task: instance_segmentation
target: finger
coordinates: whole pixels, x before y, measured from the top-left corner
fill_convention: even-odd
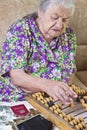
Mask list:
[[[77,96],[77,95],[65,82],[64,84],[63,82],[62,87],[66,92],[66,94],[72,97],[72,98],[76,98]]]
[[[66,91],[65,91],[61,88],[59,91],[60,96],[62,96],[64,101],[68,101],[69,99],[67,93],[66,95]]]
[[[63,82],[62,82],[61,86],[65,92],[66,91],[67,91],[69,86],[65,83]]]
[[[66,100],[61,96],[60,95],[59,100],[60,102],[61,100],[62,104],[69,105],[72,103],[73,103],[73,101],[70,97],[68,100]]]
[[[62,94],[62,97],[66,100],[68,100],[69,93],[68,92],[68,85],[66,83],[62,82],[61,81],[60,88],[59,90],[58,88],[58,93],[59,91],[61,96]]]
[[[64,90],[61,89],[57,92],[59,93],[55,93],[58,95],[56,95],[63,104],[69,104],[73,101],[72,100],[69,96],[67,96]]]
[[[73,101],[71,97],[70,100],[66,102],[65,101],[65,105],[69,105],[73,103]]]
[[[69,95],[73,98],[77,98],[77,94],[70,88],[69,89]]]
[[[60,100],[59,99],[58,95],[54,94],[53,96],[52,94],[53,100],[54,101]]]
[[[64,100],[61,93],[64,93],[62,92],[60,93],[57,89],[55,90],[57,91],[53,92],[52,97],[53,97],[53,101],[59,101],[57,100],[62,101]]]

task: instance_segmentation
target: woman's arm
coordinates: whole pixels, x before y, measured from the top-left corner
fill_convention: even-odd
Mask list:
[[[47,93],[48,95],[52,96],[54,100],[59,100],[63,102],[61,103],[68,104],[66,103],[70,104],[77,95],[68,87],[68,85],[63,82],[51,80],[43,78],[35,77],[29,75],[22,70],[18,69],[14,69],[16,70],[11,70],[10,75],[12,79],[13,84],[15,84],[15,85],[20,87],[22,89],[28,92],[43,91]]]

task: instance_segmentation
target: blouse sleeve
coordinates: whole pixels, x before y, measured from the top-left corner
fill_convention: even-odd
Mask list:
[[[0,75],[5,74],[7,72],[8,72],[13,69],[19,68],[23,68],[23,69],[27,67],[27,50],[31,49],[29,48],[29,44],[30,44],[28,39],[27,36],[26,32],[27,32],[25,28],[27,28],[24,26],[26,26],[24,21],[22,20],[20,20],[18,21],[11,26],[11,27],[7,33],[5,42],[2,44],[1,57],[1,70]]]

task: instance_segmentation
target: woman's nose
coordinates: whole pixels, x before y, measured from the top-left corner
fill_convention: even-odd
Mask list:
[[[57,27],[60,31],[62,29],[63,25],[62,19],[58,19],[57,23],[56,24]]]

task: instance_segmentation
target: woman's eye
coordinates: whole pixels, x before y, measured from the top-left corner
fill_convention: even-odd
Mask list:
[[[68,23],[69,19],[62,19],[62,21],[66,23],[67,21]]]
[[[50,17],[55,20],[59,18],[55,16],[54,16]]]
[[[64,22],[66,22],[66,19],[61,20]]]

